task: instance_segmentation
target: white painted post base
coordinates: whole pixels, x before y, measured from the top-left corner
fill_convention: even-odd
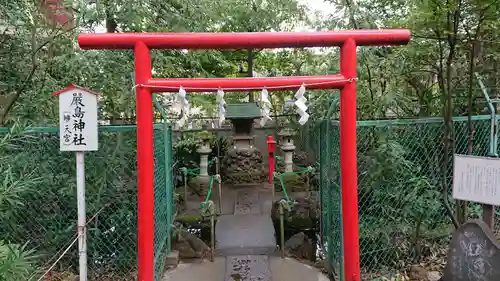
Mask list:
[[[76,152],[76,165],[77,187],[77,201],[78,223],[78,239],[79,261],[79,281],[87,281],[87,252],[86,229],[86,216],[85,193],[85,173],[84,152]]]

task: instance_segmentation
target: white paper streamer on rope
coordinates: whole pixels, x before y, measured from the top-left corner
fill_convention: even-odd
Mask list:
[[[273,120],[272,119],[270,116],[270,110],[271,104],[269,100],[269,94],[266,88],[263,88],[261,92],[261,101],[262,105],[261,114],[262,117],[260,121],[260,125],[263,127],[267,121]]]
[[[295,95],[296,100],[294,104],[297,108],[297,112],[300,116],[299,123],[300,125],[304,125],[307,122],[310,115],[306,112],[308,108],[306,104],[307,100],[304,95],[306,90],[304,85],[302,85],[298,90]]]
[[[177,101],[180,105],[181,112],[182,116],[181,117],[178,121],[177,124],[181,127],[183,127],[186,122],[187,120],[188,122],[189,111],[190,109],[186,91],[181,87],[180,86],[179,91],[177,97]]]
[[[226,103],[224,99],[224,91],[221,89],[220,88],[217,92],[216,97],[216,101],[218,104],[218,109],[219,123],[219,127],[222,126],[223,123],[225,119],[225,114],[226,110],[225,107]]]

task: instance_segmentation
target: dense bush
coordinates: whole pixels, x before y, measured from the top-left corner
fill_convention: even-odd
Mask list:
[[[6,243],[0,240],[0,281],[21,281],[28,280],[32,275],[35,271],[35,267],[36,257],[33,249],[29,249],[24,245]]]
[[[367,126],[358,128],[358,169],[361,263],[364,269],[392,268],[403,258],[423,256],[421,244],[450,232],[449,220],[444,214],[440,184],[443,176],[451,177],[451,169],[443,175],[441,168],[441,153],[442,132],[441,123],[431,124],[414,123],[394,126],[390,122],[385,126]],[[45,267],[53,261],[60,250],[65,248],[75,236],[77,215],[76,210],[75,162],[73,153],[60,153],[58,135],[50,133],[22,134],[15,133],[0,135],[0,236],[4,240],[0,246],[0,270],[9,271],[10,280],[21,278],[33,272],[36,268]],[[134,131],[124,132],[101,132],[99,151],[86,154],[86,164],[87,216],[91,221],[88,226],[89,274],[96,280],[112,272],[117,280],[127,280],[133,276],[136,264],[136,200],[136,136]],[[200,137],[193,133],[185,133],[174,140],[174,171],[181,167],[193,168],[198,166],[199,156],[196,150]],[[331,189],[340,183],[339,172],[339,156],[338,127],[333,127],[329,134],[331,149],[330,156],[320,151],[319,156],[326,157],[330,165]],[[56,269],[63,271],[76,271],[78,251],[74,248],[60,261]],[[477,142],[473,152],[477,155],[484,155],[484,131],[489,127],[479,121],[476,128]],[[227,150],[227,139],[213,137],[211,141],[212,152],[210,158],[216,156],[218,150],[221,155]],[[340,193],[332,193],[329,198],[331,207],[330,212],[339,212]],[[329,233],[333,239],[339,239],[340,229],[330,228]],[[464,143],[463,138],[457,136],[457,150],[462,153]],[[331,220],[340,218],[337,213],[329,216]],[[330,221],[330,226],[335,227],[339,222]],[[476,205],[471,205],[471,210],[476,211]],[[457,125],[457,131],[465,127]]]
[[[73,153],[63,153],[59,151],[59,139],[57,134],[18,134],[2,135],[0,146],[0,170],[2,174],[2,181],[0,187],[0,212],[1,216],[0,237],[11,243],[22,245],[27,249],[35,249],[38,256],[37,260],[38,266],[46,266],[60,250],[66,248],[75,236],[77,215],[76,200],[75,162]],[[97,279],[101,272],[111,270],[125,274],[135,266],[136,244],[136,219],[135,132],[124,133],[100,133],[100,148],[98,152],[86,153],[86,185],[87,217],[93,218],[88,227],[88,250],[90,275]],[[77,262],[77,250],[74,246],[71,251],[61,260],[57,268],[65,270],[76,270]]]
[[[451,193],[452,175],[452,158],[450,154],[449,163],[443,163],[443,124],[438,119],[427,122],[423,120],[388,120],[373,122],[359,122],[357,136],[358,146],[358,199],[361,265],[364,270],[378,272],[404,266],[406,261],[415,262],[432,255],[429,246],[438,244],[442,247],[447,247],[445,242],[453,228],[443,203],[442,186],[443,178],[447,179],[448,189]],[[340,137],[338,123],[334,122],[321,134],[317,128],[313,134],[319,137],[320,142],[318,162],[330,164],[328,174],[322,168],[323,176],[319,181],[324,198],[330,198],[322,204],[324,225],[328,227],[323,235],[337,247],[330,248],[330,257],[337,257],[341,244],[337,242],[341,238],[340,217],[340,160]],[[472,154],[477,155],[486,155],[488,144],[489,120],[484,120],[474,121],[475,131]],[[454,122],[456,138],[455,152],[466,154],[468,141],[466,121],[462,120]],[[469,204],[469,211],[473,216],[477,213],[477,205]],[[330,145],[330,152],[323,150],[326,144]],[[455,202],[450,198],[452,209]],[[329,137],[324,141],[325,136]]]
[[[35,133],[27,134],[13,132],[1,135],[0,144],[0,235],[6,242],[0,246],[0,270],[20,269],[14,274],[26,274],[36,268],[46,268],[75,237],[77,215],[76,200],[75,163],[74,154],[69,152],[59,152],[59,136],[54,133]],[[88,224],[88,254],[89,274],[92,279],[115,276],[118,281],[131,279],[136,265],[137,206],[136,153],[136,138],[135,131],[120,132],[116,129],[111,128],[100,133],[99,151],[85,153],[86,171],[86,196]],[[183,166],[198,167],[199,156],[196,152],[199,136],[195,134],[187,134],[174,141],[174,171]],[[75,245],[59,263],[55,270],[76,272],[78,261]],[[216,157],[218,149],[222,155],[227,148],[226,140],[222,138],[211,139],[212,152],[210,158]],[[32,267],[25,269],[13,263],[3,262],[13,260],[13,256],[17,256],[20,265],[26,260]],[[10,245],[11,252],[1,250]],[[155,138],[161,135],[155,133]]]

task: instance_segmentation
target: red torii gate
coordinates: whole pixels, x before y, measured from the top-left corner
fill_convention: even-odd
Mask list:
[[[250,88],[260,89],[268,87],[268,91],[287,90],[297,90],[297,85],[306,84],[308,89],[341,89],[340,106],[340,150],[344,249],[346,281],[360,281],[358,210],[356,120],[356,46],[404,45],[410,41],[410,31],[405,29],[389,29],[385,30],[366,30],[314,32],[275,32],[253,33],[115,33],[81,34],[77,37],[81,49],[134,49],[135,61],[135,68],[137,123],[138,214],[138,281],[154,281],[154,157],[152,92],[177,92],[181,85],[187,91],[216,91],[220,88],[229,91],[246,91]],[[264,78],[196,78],[168,79],[152,78],[150,49],[241,49],[323,47],[336,46],[341,47],[340,66],[340,74],[323,76],[280,77]]]

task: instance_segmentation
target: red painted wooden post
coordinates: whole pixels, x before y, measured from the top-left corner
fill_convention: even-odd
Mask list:
[[[269,184],[273,184],[273,176],[275,168],[275,154],[276,142],[273,137],[274,136],[268,136],[267,140],[268,150],[268,168]]]
[[[137,213],[138,227],[138,267],[139,265],[138,278],[139,281],[154,281],[154,177],[154,148],[152,95],[150,89],[143,87],[136,87],[136,105],[137,115],[136,119],[137,127],[137,163],[138,185],[138,209]],[[146,45],[141,42],[137,42],[134,50],[135,60],[135,82],[140,85],[152,77],[150,51]]]

